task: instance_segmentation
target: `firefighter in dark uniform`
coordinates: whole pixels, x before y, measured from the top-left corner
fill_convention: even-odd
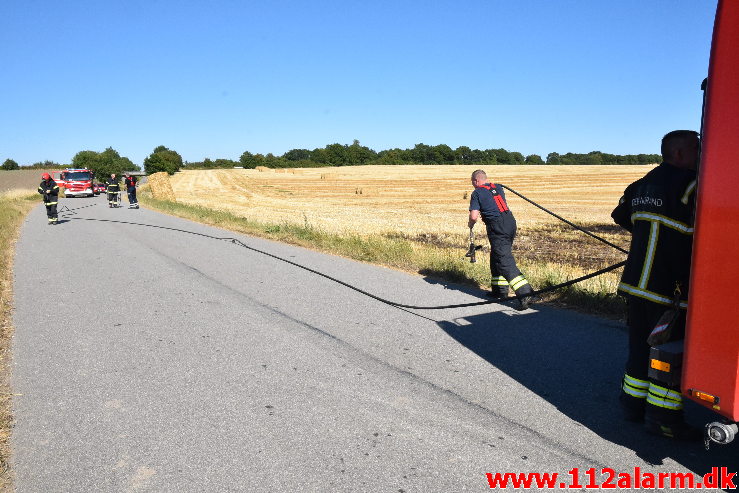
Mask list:
[[[488,183],[486,173],[482,170],[475,170],[471,178],[472,184],[475,188],[470,200],[468,227],[472,229],[481,215],[486,228],[491,248],[490,262],[492,291],[490,296],[494,298],[507,298],[510,286],[514,290],[520,302],[520,309],[527,309],[530,303],[537,300],[532,295],[533,289],[525,277],[518,268],[512,253],[512,246],[517,228],[516,220],[507,205],[502,185]]]
[[[48,173],[42,173],[42,180],[38,189],[38,193],[42,195],[47,212],[48,224],[53,225],[58,223],[57,209],[59,188],[57,184]]]
[[[699,140],[697,132],[679,129],[664,136],[661,146],[663,162],[644,176],[627,187],[612,215],[614,221],[632,233],[631,246],[618,290],[627,300],[627,324],[629,328],[628,358],[622,384],[620,399],[626,420],[643,422],[647,432],[677,439],[689,440],[700,439],[700,431],[684,422],[682,400],[679,386],[671,386],[649,379],[648,372],[650,346],[646,339],[678,295],[682,314],[673,330],[672,339],[683,339],[692,248],[697,163],[699,158]]]
[[[106,181],[109,206],[111,208],[118,205],[118,194],[120,191],[120,184],[115,174],[111,174],[110,178]]]
[[[129,208],[139,208],[138,203],[136,195],[136,187],[137,181],[136,177],[126,173],[124,178],[129,204]]]

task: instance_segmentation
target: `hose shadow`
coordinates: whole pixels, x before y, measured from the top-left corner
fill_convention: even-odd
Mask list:
[[[626,354],[627,334],[624,327],[617,323],[546,307],[538,308],[513,317],[501,311],[465,317],[454,322],[442,321],[437,323],[449,336],[557,408],[560,412],[591,430],[604,439],[629,449],[647,463],[658,465],[670,458],[697,474],[710,473],[712,467],[727,466],[729,471],[736,471],[738,465],[736,443],[725,446],[714,445],[710,451],[705,451],[702,443],[677,442],[646,434],[639,424],[626,422],[622,418],[617,398]],[[689,422],[698,425],[717,420],[717,415],[691,402],[686,402],[686,417]],[[574,325],[573,317],[581,317]]]

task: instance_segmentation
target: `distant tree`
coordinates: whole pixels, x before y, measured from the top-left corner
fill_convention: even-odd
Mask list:
[[[326,163],[332,166],[344,166],[350,164],[350,157],[347,148],[347,146],[336,143],[325,146]]]
[[[360,141],[354,138],[352,145],[347,146],[347,164],[352,165],[363,165],[377,158],[377,153],[373,150],[365,146],[360,145]]]
[[[255,158],[254,154],[248,151],[244,151],[240,157],[239,162],[242,167],[249,169],[254,169],[259,164]]]
[[[183,165],[182,156],[175,151],[169,149],[164,146],[157,146],[154,150],[144,161],[144,165],[147,175],[158,172],[166,172],[171,175],[180,170]]]
[[[377,155],[376,162],[377,164],[400,165],[404,164],[407,160],[408,154],[406,151],[398,148],[386,150],[380,151]]]
[[[498,149],[494,149],[486,151],[489,155],[494,156],[499,164],[514,164],[514,160],[510,152],[505,149],[502,148]]]
[[[465,146],[460,146],[454,150],[454,159],[456,163],[463,164],[468,164],[472,162],[472,151],[469,147]]]
[[[514,151],[513,150],[510,154],[512,164],[524,164],[525,160],[525,159],[522,153]]]
[[[603,164],[602,155],[599,151],[593,151],[585,155],[581,160],[581,164],[592,165],[599,165]]]
[[[547,156],[546,160],[546,164],[553,165],[557,165],[561,164],[560,154],[556,152],[550,152]]]
[[[99,153],[94,151],[87,150],[78,152],[73,158],[71,168],[91,169],[96,179],[100,181],[104,180],[112,174],[120,175],[127,171],[139,171],[140,167],[136,165],[127,157],[122,157],[112,146]]]
[[[99,153],[94,151],[88,150],[80,151],[72,158],[71,166],[74,168],[83,169],[95,169],[99,160]]]
[[[281,156],[288,161],[306,161],[310,159],[311,155],[311,151],[307,149],[291,149]]]
[[[45,160],[45,161],[33,163],[30,167],[33,168],[49,169],[53,169],[64,168],[65,166],[55,162],[49,160]]]
[[[0,167],[0,169],[5,170],[16,170],[20,169],[20,167],[17,162],[9,158],[7,158]]]
[[[526,156],[525,161],[526,164],[533,164],[537,165],[544,164],[544,160],[542,159],[540,155],[535,154],[531,154],[531,155]]]
[[[421,164],[435,164],[441,162],[441,157],[435,148],[431,146],[421,143],[417,143],[411,151],[412,161]]]
[[[448,145],[444,144],[440,144],[433,147],[435,152],[438,157],[438,164],[453,164],[455,156],[454,152]]]

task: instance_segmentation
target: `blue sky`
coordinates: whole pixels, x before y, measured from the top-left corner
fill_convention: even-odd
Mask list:
[[[658,153],[661,135],[675,128],[699,129],[701,97],[700,84],[707,72],[716,0],[368,0],[260,1],[238,0],[89,0],[1,0],[0,5],[0,95],[0,161],[11,158],[23,165],[47,159],[67,164],[78,151],[113,148],[139,165],[160,144],[177,151],[188,161],[221,158],[238,159],[242,152],[281,154],[296,147],[312,149],[334,143],[351,144],[353,138],[376,150],[413,147],[417,143],[506,149],[545,157],[550,152]]]

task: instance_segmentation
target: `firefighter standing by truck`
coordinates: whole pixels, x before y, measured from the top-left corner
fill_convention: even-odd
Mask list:
[[[57,210],[59,187],[55,181],[51,177],[49,173],[43,173],[41,183],[38,188],[38,193],[42,195],[47,212],[48,224],[53,225],[58,223],[58,219]]]
[[[470,178],[475,189],[472,194],[470,204],[468,225],[471,230],[481,215],[486,228],[491,247],[490,262],[492,291],[489,295],[493,298],[502,299],[508,296],[509,287],[513,288],[520,302],[520,309],[527,309],[530,303],[538,300],[532,295],[533,289],[525,277],[518,268],[512,253],[512,246],[517,228],[516,221],[505,200],[505,195],[501,185],[488,183],[486,173],[482,170],[475,170]]]
[[[120,184],[115,174],[111,174],[109,179],[106,181],[109,206],[109,208],[116,207],[118,206],[119,197],[120,189]]]
[[[677,130],[664,135],[661,146],[663,162],[640,179],[628,186],[612,214],[614,221],[632,233],[631,246],[618,290],[627,300],[627,324],[629,328],[628,358],[620,397],[625,419],[637,422],[643,421],[647,432],[676,439],[689,440],[701,439],[700,431],[684,422],[682,400],[679,385],[671,386],[648,378],[650,347],[646,340],[661,317],[673,304],[678,302],[682,312],[673,330],[672,339],[681,339],[684,329],[692,248],[697,163],[699,158],[699,140],[697,132],[686,130]]]

